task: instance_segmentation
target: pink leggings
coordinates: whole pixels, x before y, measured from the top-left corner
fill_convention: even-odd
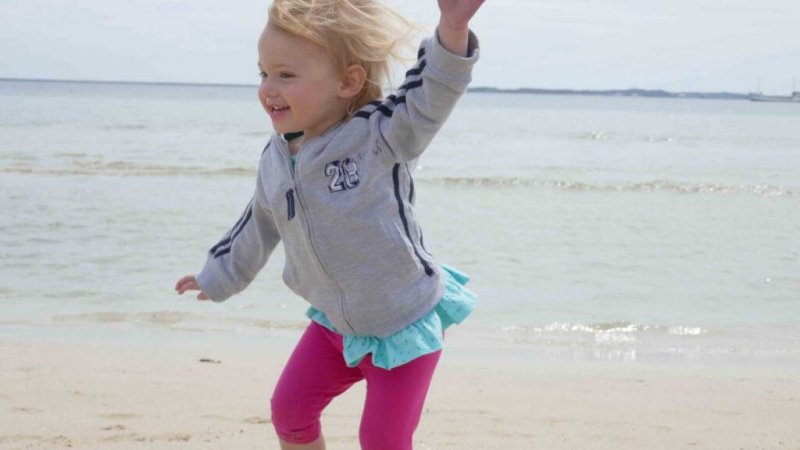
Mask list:
[[[307,328],[288,361],[277,384],[271,400],[271,415],[273,424],[279,437],[288,443],[303,444],[315,441],[321,434],[320,416],[323,410],[334,398],[344,392],[355,383],[363,379],[367,381],[367,394],[359,432],[360,443],[363,450],[412,450],[412,435],[418,424],[431,379],[438,361],[441,351],[426,355],[391,370],[382,369],[372,365],[370,355],[366,356],[358,366],[351,368],[346,366],[343,355],[343,337],[312,321]]]

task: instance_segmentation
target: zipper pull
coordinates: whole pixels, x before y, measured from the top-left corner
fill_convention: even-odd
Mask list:
[[[290,189],[286,192],[287,208],[287,215],[289,222],[293,219],[295,215],[295,206],[294,193],[294,189]]]

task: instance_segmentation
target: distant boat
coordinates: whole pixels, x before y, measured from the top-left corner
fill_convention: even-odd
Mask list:
[[[794,91],[791,96],[764,95],[760,93],[754,93],[749,96],[750,100],[756,102],[779,102],[796,103],[800,103],[800,91]]]

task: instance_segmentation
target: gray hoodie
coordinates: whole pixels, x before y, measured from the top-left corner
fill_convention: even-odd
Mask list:
[[[196,278],[199,286],[212,300],[221,301],[242,290],[254,279],[280,240],[284,242],[286,257],[283,280],[294,292],[325,313],[335,327],[343,334],[382,337],[392,335],[420,318],[435,306],[444,289],[441,269],[424,245],[423,235],[413,213],[414,187],[411,172],[415,161],[425,149],[448,116],[470,81],[472,67],[479,56],[477,38],[470,32],[468,58],[457,56],[444,49],[435,37],[421,43],[417,61],[396,93],[362,108],[350,119],[303,143],[293,171],[286,138],[274,134],[261,155],[254,197],[237,223],[209,253],[206,264]]]

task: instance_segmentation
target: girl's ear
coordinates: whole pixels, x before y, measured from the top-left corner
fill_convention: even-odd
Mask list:
[[[362,91],[364,84],[365,86],[367,76],[366,71],[361,65],[353,64],[345,69],[343,74],[341,83],[339,89],[339,97],[344,98],[352,98],[358,95]]]

